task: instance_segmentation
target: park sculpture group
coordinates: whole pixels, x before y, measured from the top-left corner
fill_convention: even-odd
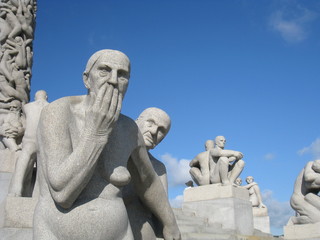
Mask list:
[[[36,90],[34,101],[30,101],[30,86],[33,51],[32,45],[37,5],[35,0],[1,0],[0,7],[0,240],[154,240],[158,239],[171,240],[215,240],[227,239],[231,240],[272,239],[267,208],[263,203],[259,187],[251,175],[246,178],[246,185],[242,185],[240,175],[245,165],[242,152],[225,149],[226,139],[222,135],[205,143],[205,151],[197,155],[190,163],[190,174],[192,179],[185,190],[182,208],[171,209],[168,199],[168,185],[166,167],[150,153],[165,137],[170,130],[171,122],[167,113],[161,109],[153,107],[145,109],[135,121],[120,113],[130,77],[130,60],[124,53],[114,50],[101,50],[90,56],[83,74],[83,82],[88,91],[88,95],[63,97],[49,104],[46,90]],[[291,217],[284,229],[286,239],[320,239],[320,160],[307,163],[297,178],[291,200],[291,206],[296,212],[296,216]]]

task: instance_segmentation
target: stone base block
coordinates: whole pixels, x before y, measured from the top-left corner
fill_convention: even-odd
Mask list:
[[[194,211],[196,216],[199,217],[207,218],[209,225],[221,224],[222,229],[233,231],[239,234],[246,235],[252,235],[254,230],[253,225],[253,221],[252,206],[249,200],[249,195],[246,189],[239,188],[232,186],[225,186],[215,185],[210,185],[202,186],[186,189],[184,192],[184,202],[182,206],[182,210]]]
[[[8,191],[12,175],[12,173],[4,172],[0,172],[0,203],[2,203],[5,199],[8,193]]]
[[[254,216],[253,219],[254,224],[254,228],[259,230],[265,233],[270,233],[270,221],[269,216]]]
[[[290,239],[309,240],[319,240],[320,238],[320,222],[312,224],[304,224],[288,225],[284,226],[284,238],[286,239]]]
[[[7,197],[0,207],[1,207],[0,217],[1,217],[0,221],[1,227],[12,228],[32,228],[33,224],[33,215],[37,200],[36,198],[13,197]]]

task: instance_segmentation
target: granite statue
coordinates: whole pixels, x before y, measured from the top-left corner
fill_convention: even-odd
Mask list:
[[[168,193],[168,189],[167,174],[165,165],[154,157],[149,151],[157,146],[167,134],[170,129],[171,123],[170,117],[161,109],[152,107],[146,109],[141,113],[136,121],[143,138],[152,165],[156,173],[159,177],[166,194]],[[132,183],[130,183],[124,187],[123,196],[124,201],[128,214],[131,226],[135,240],[143,239],[148,240],[156,239],[156,237],[162,237],[162,225],[158,220],[141,200],[136,192]],[[128,169],[132,174],[138,170],[132,169]]]
[[[205,150],[207,151],[199,153],[196,157],[192,159],[189,165],[191,169],[190,168],[189,172],[194,182],[199,186],[206,185],[210,184],[210,176],[209,161],[210,163],[209,157],[210,159],[209,151],[214,148],[214,141],[212,140],[207,140],[205,143]]]
[[[320,187],[320,160],[316,160],[308,162],[299,174],[295,182],[294,186],[294,190],[290,200],[291,207],[295,210],[297,215],[295,217],[291,217],[292,224],[309,224],[316,223],[320,222],[320,199],[319,195]]]
[[[259,208],[266,208],[262,201],[262,198],[259,186],[258,185],[255,181],[254,183],[254,179],[252,176],[248,176],[246,179],[246,181],[247,185],[243,186],[243,187],[249,191],[249,197],[251,204],[252,202],[252,207]]]
[[[33,175],[34,165],[36,161],[37,146],[36,139],[36,134],[39,120],[41,112],[44,107],[48,105],[47,98],[47,93],[43,90],[38,90],[35,95],[35,101],[28,103],[23,106],[23,111],[26,117],[26,120],[24,136],[22,140],[22,150],[16,163],[15,170],[12,177],[9,189],[9,196],[21,197],[32,197],[33,183],[32,179]]]
[[[83,76],[83,80],[88,91],[88,95],[65,97],[51,103],[43,109],[39,122],[37,136],[39,151],[37,158],[38,168],[37,174],[40,188],[40,195],[34,214],[34,240],[64,239],[68,240],[103,239],[134,239],[122,195],[123,188],[132,180],[136,192],[141,200],[162,223],[164,239],[180,239],[180,233],[166,194],[160,179],[152,167],[143,138],[135,121],[120,113],[123,98],[127,88],[130,75],[130,62],[127,56],[121,52],[113,50],[101,50],[92,55],[88,61]]]
[[[0,128],[4,129],[7,126],[2,126],[7,115],[13,116],[12,111],[16,111],[16,115],[20,115],[20,111],[17,107],[15,110],[7,111],[13,104],[17,105],[16,101],[20,102],[21,107],[29,101],[31,70],[32,66],[33,50],[32,44],[35,24],[36,0],[2,0],[0,3],[0,111],[0,123]],[[10,150],[14,152],[19,150],[19,143],[16,136],[9,137],[9,143],[5,144],[6,140],[2,141],[2,147]],[[23,121],[19,123],[15,123],[15,125],[23,125]],[[5,138],[6,136],[0,132],[1,136]],[[18,118],[21,120],[24,118]],[[18,135],[15,133],[12,135]]]
[[[220,183],[223,185],[232,185],[236,179],[241,173],[244,167],[245,163],[242,159],[243,155],[240,151],[228,150],[224,149],[226,142],[225,136],[217,136],[215,139],[215,144],[214,148],[210,150],[209,155],[210,153],[210,183],[215,184]]]

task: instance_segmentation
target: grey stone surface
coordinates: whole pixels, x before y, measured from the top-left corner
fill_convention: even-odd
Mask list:
[[[284,238],[286,239],[313,240],[319,240],[320,238],[320,222],[316,222],[318,223],[308,224],[304,224],[288,225],[284,226]]]
[[[160,222],[140,199],[138,195],[135,191],[132,182],[123,188],[123,197],[126,208],[135,240],[143,239],[148,240],[156,239],[156,236],[161,237],[163,229]],[[171,125],[170,117],[161,109],[152,107],[146,109],[141,113],[136,122],[143,137],[145,145],[148,151],[156,147],[168,133]],[[168,185],[166,168],[164,164],[158,160],[149,152],[148,152],[150,160],[155,171],[159,177],[166,193],[168,193]]]
[[[136,191],[143,202],[161,221],[164,226],[163,234],[165,239],[180,239],[180,233],[161,181],[153,169],[145,145],[143,137],[134,121],[126,116],[120,113],[123,97],[126,91],[130,74],[130,62],[126,55],[118,51],[112,50],[101,50],[94,54],[88,61],[83,77],[85,85],[88,89],[88,95],[66,97],[53,102],[43,109],[38,126],[38,143],[39,147],[38,162],[38,175],[40,190],[40,197],[34,213],[34,240],[65,239],[69,240],[76,239],[134,239],[125,206],[122,197],[122,187],[126,185],[132,180]]]
[[[11,179],[12,173],[0,172],[0,204],[4,201],[7,195],[8,191],[9,184]]]
[[[36,203],[37,203],[37,199],[35,198],[12,197],[11,197],[7,197],[3,203],[1,205],[2,212],[0,216],[2,218],[1,221],[1,227],[8,228],[32,228],[33,224],[33,215]]]
[[[215,139],[215,144],[214,148],[210,150],[210,163],[209,161],[210,167],[210,183],[214,184],[219,183],[223,185],[229,185],[234,184],[235,180],[241,173],[244,167],[245,163],[242,159],[243,155],[240,151],[229,150],[223,149],[225,148],[226,140],[224,136],[217,136]]]
[[[0,240],[32,240],[33,238],[33,233],[31,228],[0,228]]]
[[[36,138],[36,134],[39,120],[41,112],[44,107],[48,105],[47,98],[47,93],[43,90],[38,90],[35,95],[35,101],[24,105],[23,108],[26,118],[25,132],[22,141],[22,150],[16,163],[15,170],[13,174],[9,189],[9,195],[19,197],[19,196],[26,197],[30,197],[32,196],[34,180],[34,167],[36,160],[37,147]]]
[[[255,216],[254,214],[253,218],[254,228],[259,230],[265,233],[270,233],[270,220],[269,216]]]
[[[253,235],[253,219],[251,202],[249,200],[248,192],[244,189],[230,185],[223,186],[215,185],[207,185],[186,189],[184,192],[184,201],[182,206],[182,210],[194,211],[197,217],[208,218],[208,225],[221,225],[221,229],[224,231],[228,231],[244,235]]]

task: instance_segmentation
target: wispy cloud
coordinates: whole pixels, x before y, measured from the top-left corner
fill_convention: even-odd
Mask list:
[[[173,157],[169,154],[168,153],[161,156],[161,160],[165,163],[167,170],[168,174],[168,181],[170,186],[174,186],[178,185],[183,184],[191,179],[189,172],[190,166],[189,168],[189,164],[190,160],[184,159],[177,160],[179,159]]]
[[[182,207],[183,199],[183,195],[179,195],[177,196],[173,199],[168,200],[170,201],[170,203],[171,207],[176,208],[180,208]]]
[[[289,202],[280,202],[273,197],[273,194],[271,190],[266,190],[262,192],[262,196],[263,202],[268,208],[268,212],[270,219],[270,223],[271,227],[280,228],[282,229],[284,225],[286,225],[288,221],[291,216],[294,216],[294,212],[291,207]]]
[[[312,142],[310,146],[305,147],[298,151],[298,154],[301,155],[308,154],[312,154],[315,159],[318,158],[320,158],[320,138],[318,138],[313,142]]]
[[[273,160],[275,158],[275,154],[271,153],[266,153],[268,154],[264,155],[264,159],[267,160]]]
[[[308,37],[309,32],[308,31],[309,24],[314,21],[317,17],[316,13],[306,8],[299,5],[290,5],[292,6],[287,6],[281,10],[277,10],[272,13],[269,20],[269,24],[274,31],[278,32],[285,41],[289,43],[296,43],[300,42],[304,40]]]

